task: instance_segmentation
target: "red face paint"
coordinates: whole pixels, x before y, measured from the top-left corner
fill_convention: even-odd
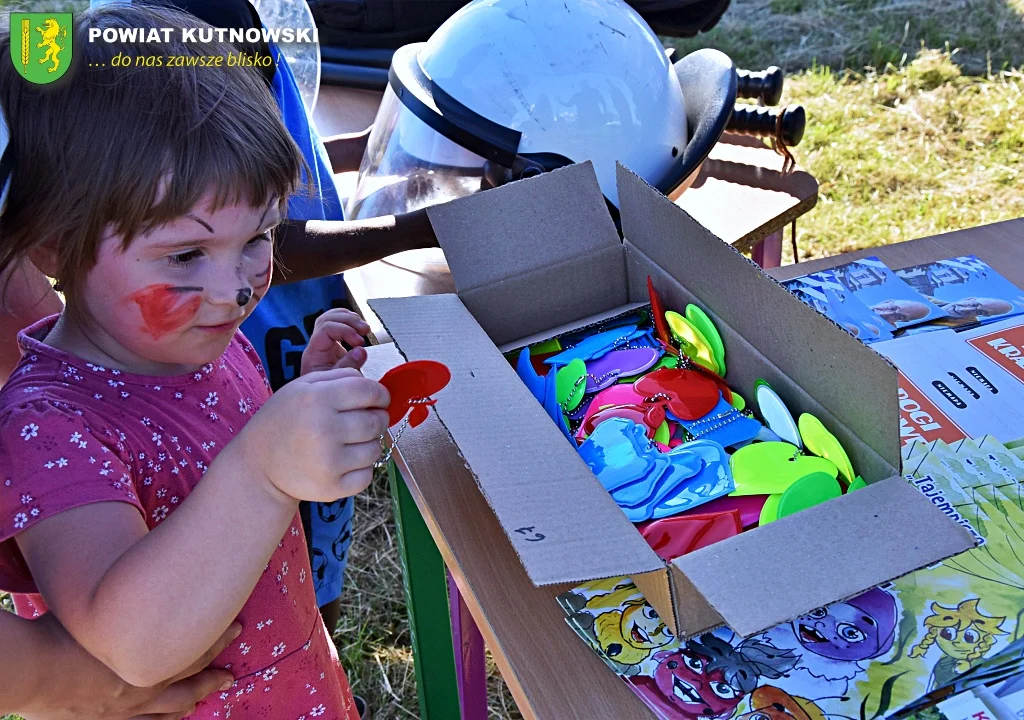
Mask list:
[[[204,289],[200,287],[176,287],[168,284],[150,285],[128,297],[140,307],[144,325],[143,330],[156,340],[182,327],[195,315],[201,304],[201,297],[193,295],[183,301],[183,295],[200,292]]]

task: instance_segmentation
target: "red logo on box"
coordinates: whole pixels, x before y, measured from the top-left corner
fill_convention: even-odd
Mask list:
[[[969,344],[1003,368],[1019,380],[1024,382],[1024,324],[984,335],[968,340]]]
[[[925,443],[940,440],[949,443],[969,437],[957,425],[925,396],[904,374],[899,372],[900,433],[902,446],[919,439]]]

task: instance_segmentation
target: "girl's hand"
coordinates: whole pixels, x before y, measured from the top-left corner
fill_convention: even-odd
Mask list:
[[[386,388],[349,366],[311,372],[287,384],[273,395],[245,426],[239,435],[220,454],[231,458],[230,462],[246,466],[251,477],[264,479],[284,497],[274,492],[271,497],[291,501],[331,502],[360,492],[372,482],[374,464],[381,456],[380,436],[387,430],[390,396]],[[353,351],[342,358],[342,362],[357,352]]]
[[[301,367],[301,375],[315,371],[346,367],[359,370],[366,361],[366,351],[362,347],[364,343],[363,336],[370,332],[370,327],[355,313],[342,309],[331,309],[324,313],[316,320],[311,338],[302,356]],[[342,345],[344,341],[352,350],[347,352]]]

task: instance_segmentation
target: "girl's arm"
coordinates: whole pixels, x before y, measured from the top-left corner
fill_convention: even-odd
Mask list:
[[[246,461],[241,443],[231,442],[223,449],[198,485],[175,512],[150,532],[137,508],[125,503],[110,502],[89,504],[47,518],[16,537],[37,586],[52,611],[82,646],[129,683],[141,687],[154,686],[182,672],[216,641],[240,611],[296,513],[297,501],[276,489],[270,482],[259,482],[261,474]]]
[[[361,492],[373,479],[373,464],[380,456],[379,437],[387,428],[389,395],[382,385],[362,377],[356,369],[344,368],[306,374],[276,393],[220,453],[180,507],[150,532],[138,510],[127,503],[99,502],[84,505],[44,518],[15,536],[37,586],[52,611],[79,643],[132,685],[151,686],[176,675],[196,661],[237,616],[297,512],[297,499],[331,501]]]
[[[79,720],[123,720],[141,715],[187,713],[198,702],[215,691],[227,689],[233,681],[231,674],[223,670],[203,670],[236,636],[240,628],[236,626],[213,647],[189,673],[190,677],[166,686],[145,689],[128,686],[105,666],[82,649],[50,614],[36,621],[23,620],[9,613],[0,611],[0,644],[5,650],[0,656],[0,713],[16,713],[30,717],[65,718]]]

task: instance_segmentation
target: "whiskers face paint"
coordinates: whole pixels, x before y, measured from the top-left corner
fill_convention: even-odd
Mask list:
[[[149,285],[128,297],[137,304],[142,315],[144,332],[156,340],[184,326],[194,317],[202,302],[200,294],[204,288],[196,286],[173,286],[169,284]]]

